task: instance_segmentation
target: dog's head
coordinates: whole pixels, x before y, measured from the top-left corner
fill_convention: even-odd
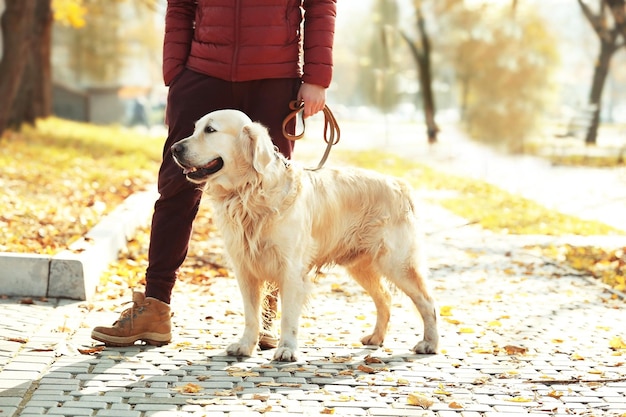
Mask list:
[[[275,156],[274,146],[265,127],[257,123],[253,123],[247,115],[240,111],[227,109],[212,112],[204,116],[196,122],[193,135],[178,142],[171,147],[172,154],[176,162],[183,170],[189,181],[200,184],[216,181],[229,188],[234,187],[252,173],[263,176],[263,171]]]

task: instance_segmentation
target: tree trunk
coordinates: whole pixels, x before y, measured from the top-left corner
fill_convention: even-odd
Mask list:
[[[595,67],[591,89],[589,97],[589,104],[594,107],[594,111],[592,121],[587,131],[585,139],[586,145],[595,145],[597,142],[597,135],[600,119],[603,90],[610,67],[610,62],[613,55],[617,48],[616,43],[617,36],[609,39],[601,39],[601,44],[599,56]]]
[[[24,123],[34,124],[37,118],[50,116],[52,106],[51,65],[50,55],[52,22],[51,0],[37,0],[34,16],[35,22],[32,35],[34,39],[28,52],[28,60],[23,73],[19,89],[14,101],[8,127],[18,128]]]
[[[3,41],[3,56],[0,65],[0,136],[7,126],[14,100],[18,92],[24,70],[27,65],[34,23],[34,13],[37,0],[5,0],[5,10],[0,21]]]
[[[421,5],[416,3],[415,8],[417,16],[417,26],[422,50],[418,49],[416,43],[403,31],[399,32],[404,40],[405,40],[411,51],[418,68],[418,74],[422,96],[422,102],[427,130],[428,143],[432,144],[437,142],[437,136],[439,129],[436,123],[435,118],[436,110],[434,96],[432,89],[432,75],[430,61],[430,40],[425,28],[425,24],[421,10]]]
[[[432,144],[437,142],[437,136],[439,129],[436,123],[435,118],[436,109],[434,96],[432,88],[431,53],[430,39],[426,30],[423,15],[418,7],[417,11],[417,24],[422,46],[422,52],[418,61],[420,77],[420,82],[422,90],[426,125],[427,127],[428,142]]]

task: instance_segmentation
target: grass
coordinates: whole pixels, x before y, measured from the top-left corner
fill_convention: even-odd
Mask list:
[[[0,139],[0,182],[3,192],[0,196],[0,225],[4,235],[0,243],[0,251],[24,253],[53,254],[65,249],[132,193],[143,189],[155,181],[163,141],[118,127],[101,127],[51,118],[37,122],[37,127],[26,126],[19,132],[6,132]]]

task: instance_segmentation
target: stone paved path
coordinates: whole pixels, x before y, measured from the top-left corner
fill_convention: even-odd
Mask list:
[[[465,222],[436,207],[425,206],[431,276],[430,282],[440,310],[440,354],[416,356],[409,351],[421,335],[423,325],[405,296],[395,293],[390,330],[383,348],[377,349],[361,346],[358,340],[374,326],[373,303],[341,270],[330,270],[321,277],[302,321],[299,362],[287,364],[271,362],[272,350],[244,360],[226,356],[223,349],[238,336],[244,322],[239,294],[234,278],[220,278],[205,288],[178,287],[173,300],[175,332],[173,344],[158,348],[142,346],[108,349],[94,355],[82,354],[77,350],[94,346],[88,335],[92,326],[112,322],[122,308],[119,300],[90,303],[61,300],[37,301],[32,305],[21,304],[19,299],[0,299],[0,416],[104,416],[127,417],[162,416],[317,416],[321,415],[366,416],[514,417],[518,415],[557,416],[623,416],[626,412],[626,349],[612,349],[610,343],[626,339],[623,300],[614,299],[598,285],[534,253],[527,238],[497,237],[471,227],[458,227]]]

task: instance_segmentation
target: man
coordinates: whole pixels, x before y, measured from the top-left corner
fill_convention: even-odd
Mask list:
[[[152,222],[145,293],[133,293],[133,306],[122,313],[119,320],[109,327],[100,326],[93,329],[92,338],[111,346],[129,346],[139,339],[158,346],[171,341],[170,299],[178,269],[186,257],[193,222],[198,210],[201,194],[196,185],[189,183],[171,156],[170,146],[193,133],[194,122],[207,113],[224,108],[238,109],[267,127],[275,145],[288,158],[292,157],[293,143],[282,135],[282,121],[289,112],[289,102],[295,99],[303,101],[305,119],[323,109],[332,74],[332,54],[337,0],[168,0],[165,22],[163,69],[164,80],[169,89],[166,119],[169,129],[158,178],[159,198],[156,202]],[[275,347],[276,339],[268,330],[261,335],[260,345],[265,348]],[[264,313],[270,319],[272,311]],[[269,304],[275,310],[275,302]]]

